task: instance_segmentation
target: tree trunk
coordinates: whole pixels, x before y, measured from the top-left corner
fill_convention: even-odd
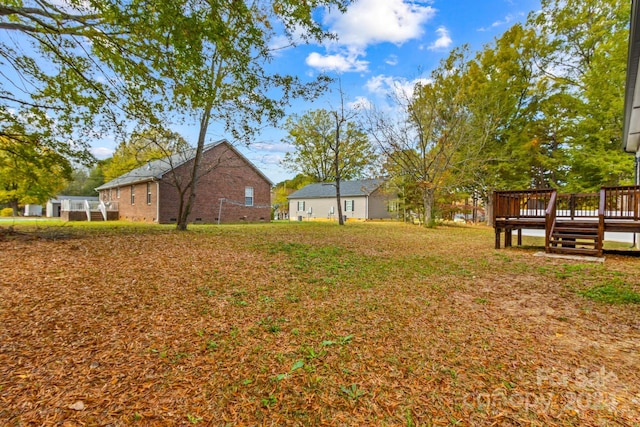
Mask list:
[[[423,191],[423,196],[424,218],[424,227],[433,227],[433,220],[432,216],[433,214],[434,194],[433,190],[429,188],[425,188]]]
[[[10,206],[13,210],[13,216],[16,217],[19,215],[19,203],[18,199],[13,199],[9,201],[9,208]]]
[[[176,226],[177,230],[183,231],[187,230],[188,218],[195,201],[199,173],[206,133],[208,128],[212,106],[211,100],[205,108],[201,120],[197,145],[189,180],[187,185],[188,191],[188,197],[184,204],[182,211],[179,216]],[[181,196],[183,202],[185,196],[183,193]]]
[[[344,220],[342,212],[341,200],[340,187],[340,180],[338,177],[336,180],[336,193],[337,209],[339,221],[339,225],[344,225]]]
[[[343,225],[345,224],[343,216],[341,203],[340,184],[341,180],[340,165],[339,161],[340,159],[340,128],[342,120],[337,114],[335,114],[336,122],[335,142],[334,153],[334,162],[335,176],[336,194],[337,208],[339,221],[339,225]]]
[[[485,203],[485,216],[486,224],[489,226],[493,226],[493,201],[492,192],[489,192],[489,193],[486,198]]]

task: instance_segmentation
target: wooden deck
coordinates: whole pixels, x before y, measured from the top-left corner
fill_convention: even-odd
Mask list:
[[[603,251],[604,232],[640,233],[640,186],[620,186],[618,187],[603,187],[599,193],[571,194],[559,194],[553,189],[513,191],[495,191],[493,197],[493,221],[495,232],[495,246],[498,250],[501,245],[501,234],[504,233],[504,247],[512,246],[513,231],[517,232],[517,244],[522,245],[522,229],[545,229],[545,251],[551,253],[576,254],[601,256]]]

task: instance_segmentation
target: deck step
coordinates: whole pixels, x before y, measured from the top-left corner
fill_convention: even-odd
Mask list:
[[[565,239],[561,239],[553,237],[549,240],[549,243],[555,246],[570,246],[572,247],[577,245],[596,246],[598,242],[598,239],[588,240]]]
[[[597,248],[599,243],[598,222],[578,221],[569,222],[563,221],[556,223],[550,239],[548,251],[551,253],[573,255],[598,256],[599,252]]]
[[[598,234],[596,233],[567,233],[563,232],[559,233],[558,232],[554,232],[552,236],[552,237],[557,238],[574,239],[578,239],[589,240],[598,239]]]
[[[580,248],[558,247],[550,247],[548,251],[549,253],[564,254],[577,255],[594,256],[598,256],[599,254],[597,249],[585,248]]]
[[[554,233],[559,232],[557,233],[562,233],[585,234],[597,234],[598,232],[597,228],[590,228],[572,227],[564,226],[558,227],[557,225],[554,229]]]
[[[91,221],[103,221],[104,219],[101,212],[97,211],[91,211],[90,216],[91,214]]]

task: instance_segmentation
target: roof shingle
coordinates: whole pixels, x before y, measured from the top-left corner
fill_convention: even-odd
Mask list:
[[[340,192],[342,197],[350,197],[365,196],[369,195],[383,184],[385,180],[379,179],[364,179],[366,180],[342,181],[340,187]],[[336,193],[335,183],[315,183],[310,184],[295,192],[288,196],[289,199],[295,199],[306,198],[304,199],[335,197]]]

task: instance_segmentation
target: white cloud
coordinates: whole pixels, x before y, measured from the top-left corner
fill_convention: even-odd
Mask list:
[[[420,38],[423,34],[423,24],[435,15],[436,10],[430,6],[425,6],[405,0],[360,0],[351,4],[346,13],[333,12],[325,17],[325,23],[338,37],[338,43],[342,45],[361,49],[371,44],[390,42],[398,45],[412,39]]]
[[[278,165],[282,162],[283,158],[284,157],[279,155],[273,154],[269,155],[265,155],[260,158],[260,162],[263,164],[268,165]]]
[[[324,71],[347,72],[362,72],[367,71],[369,62],[357,59],[357,54],[336,54],[322,55],[316,52],[313,52],[308,55],[305,61],[308,66]]]
[[[350,5],[344,14],[334,11],[329,12],[324,18],[324,23],[329,30],[337,36],[337,40],[329,42],[326,54],[312,53],[307,57],[306,62],[308,66],[325,71],[348,72],[368,72],[368,62],[361,59],[366,53],[366,49],[369,45],[383,43],[391,43],[400,45],[410,40],[422,38],[424,32],[423,25],[435,15],[436,10],[430,6],[424,5],[429,1],[395,0],[357,0]],[[397,65],[397,58],[390,56],[386,62],[390,65]]]
[[[105,147],[92,147],[91,150],[92,154],[96,156],[96,157],[100,159],[104,159],[109,157],[113,155],[114,151],[113,149]]]
[[[354,101],[347,104],[347,107],[352,110],[367,110],[371,109],[373,105],[371,101],[367,98],[362,96],[358,96]]]
[[[291,147],[289,144],[284,143],[262,142],[252,142],[252,148],[256,150],[270,152],[285,152],[290,151]]]
[[[394,66],[398,64],[398,58],[397,56],[392,54],[393,55],[389,55],[385,60],[385,63],[389,65]]]
[[[416,84],[428,84],[431,80],[423,78],[419,78],[411,80],[391,76],[379,75],[369,79],[365,85],[366,89],[370,92],[378,96],[385,97],[389,95],[402,98],[408,98],[412,96],[415,89]]]
[[[272,38],[269,47],[270,51],[277,53],[278,52],[292,47],[292,41],[288,37],[284,35],[280,35]]]
[[[437,36],[438,34],[438,39],[427,48],[430,50],[441,50],[448,49],[452,43],[452,40],[449,34],[449,32],[445,27],[441,26],[436,31]]]

